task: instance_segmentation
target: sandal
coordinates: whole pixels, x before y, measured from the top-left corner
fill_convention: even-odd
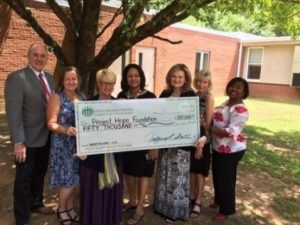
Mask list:
[[[125,213],[129,211],[137,208],[137,205],[131,205],[129,201],[128,203],[126,203],[123,207],[123,213]]]
[[[74,207],[68,210],[67,211],[70,218],[72,222],[77,223],[81,222],[80,221],[80,219],[77,213],[75,212]],[[72,210],[73,212],[73,218],[72,215],[70,213]]]
[[[72,220],[69,215],[68,212],[70,210],[59,211],[59,208],[56,213],[58,221],[59,221],[60,225],[70,225],[72,224]],[[65,213],[66,214],[68,218],[63,218],[62,215],[63,214]]]
[[[129,219],[126,224],[129,225],[134,225],[138,224],[143,217],[144,216],[144,212],[142,213],[140,213],[136,211],[135,212],[132,218]]]
[[[190,213],[190,217],[192,218],[196,218],[199,217],[201,210],[202,205],[198,203],[195,202]]]

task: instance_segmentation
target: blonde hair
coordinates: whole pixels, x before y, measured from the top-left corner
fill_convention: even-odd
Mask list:
[[[212,75],[210,71],[208,70],[200,70],[202,71],[197,70],[195,73],[195,75],[193,81],[193,85],[196,89],[196,85],[197,81],[202,80],[208,80],[209,84],[208,90],[211,91],[212,89]]]
[[[172,66],[168,72],[166,78],[166,85],[167,85],[166,89],[169,90],[173,90],[173,88],[171,84],[171,79],[173,75],[176,71],[183,71],[185,76],[185,81],[186,81],[182,88],[183,92],[184,91],[192,90],[191,85],[192,81],[191,74],[188,68],[185,64],[176,64]]]
[[[99,70],[96,75],[96,79],[97,83],[99,83],[102,77],[105,76],[107,78],[108,82],[112,83],[116,83],[116,79],[117,79],[116,75],[112,70],[106,69],[101,69],[103,70]]]

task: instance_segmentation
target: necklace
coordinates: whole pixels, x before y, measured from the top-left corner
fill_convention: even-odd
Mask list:
[[[136,93],[129,92],[131,91],[129,89],[127,93],[127,98],[130,99],[135,99],[143,93],[143,91],[139,89]]]

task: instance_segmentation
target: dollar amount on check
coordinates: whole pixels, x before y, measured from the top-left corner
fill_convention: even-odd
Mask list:
[[[200,136],[199,121],[199,102],[197,97],[186,97],[184,98],[146,99],[95,101],[83,101],[75,103],[75,117],[77,132],[77,155],[86,155],[116,152],[164,148],[186,146],[192,146]]]

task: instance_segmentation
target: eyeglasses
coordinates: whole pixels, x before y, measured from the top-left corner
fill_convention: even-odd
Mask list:
[[[110,86],[114,86],[116,84],[114,83],[106,82],[100,81],[99,83],[103,85]]]

